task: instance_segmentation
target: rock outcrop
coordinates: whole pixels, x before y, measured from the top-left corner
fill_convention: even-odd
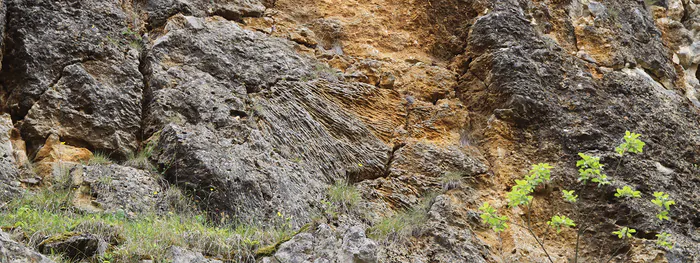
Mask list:
[[[373,135],[366,126],[346,110],[333,103],[332,96],[338,94],[352,94],[361,90],[377,88],[318,79],[313,64],[308,58],[295,54],[290,43],[280,39],[269,38],[260,33],[243,30],[238,25],[222,19],[175,16],[166,26],[168,33],[155,39],[153,48],[148,51],[147,67],[150,98],[145,120],[147,132],[154,133],[162,129],[154,157],[160,166],[167,168],[165,178],[195,192],[197,196],[216,210],[245,217],[270,217],[281,211],[303,218],[309,216],[311,202],[324,192],[324,185],[344,178],[347,171],[360,166],[366,171],[381,174],[389,149]]]
[[[11,240],[10,236],[6,233],[0,231],[0,259],[3,262],[21,263],[28,262],[47,263],[51,263],[55,262],[43,255],[15,241]]]
[[[588,228],[581,236],[579,262],[596,262],[611,256],[613,262],[694,262],[700,260],[700,177],[700,83],[697,70],[700,59],[700,3],[695,0],[642,1],[614,0],[484,0],[348,1],[320,0],[186,0],[96,1],[0,0],[0,161],[0,215],[16,212],[5,208],[24,191],[30,193],[54,184],[70,194],[60,209],[133,220],[145,214],[163,217],[170,187],[183,189],[194,205],[222,227],[245,223],[290,234],[267,245],[236,232],[249,251],[200,251],[180,242],[156,250],[168,255],[126,255],[141,259],[167,259],[176,262],[221,262],[234,255],[264,262],[535,262],[572,260],[576,231],[555,234],[544,224],[534,226],[551,253],[545,254],[519,223],[497,236],[480,222],[478,207],[487,200],[516,223],[526,212],[506,206],[505,195],[533,163],[547,162],[555,166],[552,185],[537,193],[537,201],[527,213],[538,222],[546,222],[554,214],[565,213]],[[107,249],[116,249],[126,242],[106,242],[92,234],[76,232],[60,238],[33,237],[39,252],[59,251],[71,258],[98,258]],[[575,165],[579,152],[599,156],[613,185],[600,187],[580,186]],[[0,233],[0,262],[50,261]],[[621,157],[613,152],[626,130],[640,133],[646,145],[643,154]],[[388,240],[370,234],[388,220],[409,215],[421,217],[420,224],[392,232]],[[666,191],[676,202],[667,221],[659,222],[648,199],[656,191]],[[358,196],[351,206],[331,200],[328,188],[341,181]],[[633,186],[645,198],[622,202],[611,194],[620,186]],[[576,207],[560,201],[559,188],[574,189],[581,197]],[[620,240],[609,234],[623,225],[639,231],[631,240]],[[658,232],[672,233],[674,246],[668,249],[654,245]],[[0,224],[20,233],[30,230]],[[94,163],[103,154],[112,159]]]
[[[2,81],[6,93],[5,105],[15,120],[23,119],[22,131],[26,140],[35,148],[41,145],[48,135],[54,133],[75,145],[117,153],[125,155],[136,150],[140,123],[143,82],[138,69],[140,37],[135,31],[136,26],[128,21],[132,15],[119,4],[113,1],[97,1],[74,3],[47,1],[5,1],[7,6],[6,38],[3,58]]]

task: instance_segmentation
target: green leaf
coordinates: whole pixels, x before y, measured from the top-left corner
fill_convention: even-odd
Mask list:
[[[627,152],[635,153],[638,154],[643,152],[643,148],[646,144],[644,142],[638,139],[642,134],[637,134],[626,130],[625,136],[623,138],[625,142],[616,147],[616,152],[622,156]]]
[[[661,233],[656,235],[657,239],[656,244],[667,249],[672,249],[674,245],[670,240],[671,235],[667,233],[663,232]]]
[[[574,195],[574,190],[566,191],[568,190],[562,190],[562,195],[565,200],[572,203],[575,203],[577,200],[578,195]]]
[[[611,232],[613,235],[617,235],[619,239],[622,239],[625,235],[627,238],[631,238],[633,233],[636,233],[636,231],[637,230],[626,227],[624,227],[620,229],[621,230]]]
[[[508,220],[508,216],[500,216],[496,214],[496,210],[487,202],[486,202],[478,209],[483,212],[480,216],[484,222],[488,224],[496,233],[503,231],[508,228],[506,221]]]
[[[617,193],[613,195],[616,197],[621,198],[637,198],[641,197],[641,193],[640,191],[636,191],[631,188],[628,186],[624,186],[622,189],[618,188],[616,190]]]
[[[579,169],[579,176],[578,181],[586,184],[588,180],[592,180],[594,182],[598,182],[599,186],[609,184],[609,182],[606,175],[602,173],[602,170],[604,165],[600,164],[600,158],[598,157],[590,156],[583,153],[577,153],[582,159],[578,161],[576,165]]]
[[[575,227],[575,224],[573,220],[565,216],[554,215],[551,220],[546,223],[556,229],[557,233],[560,233],[562,227]]]

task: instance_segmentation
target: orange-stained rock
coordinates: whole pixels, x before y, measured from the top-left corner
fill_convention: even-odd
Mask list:
[[[45,144],[37,153],[34,159],[37,174],[43,177],[45,177],[51,174],[54,164],[61,162],[68,163],[80,163],[89,161],[93,156],[92,152],[87,149],[67,145],[63,142],[61,142],[58,136],[52,133],[47,139]]]

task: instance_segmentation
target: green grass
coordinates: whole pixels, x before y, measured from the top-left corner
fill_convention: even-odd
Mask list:
[[[462,180],[463,176],[463,173],[459,172],[447,172],[443,174],[441,178],[441,182],[443,190],[447,191],[453,189],[459,188],[461,185]]]
[[[358,204],[361,200],[361,195],[358,189],[354,186],[343,181],[338,181],[328,189],[328,197],[330,201],[339,205],[347,210],[353,207]]]
[[[151,171],[155,171],[155,167],[153,166],[149,160],[149,159],[151,155],[151,151],[147,149],[144,149],[135,154],[131,154],[124,163],[124,165],[132,167],[139,169]]]
[[[368,237],[381,242],[394,242],[403,240],[421,229],[419,228],[426,223],[428,219],[428,212],[437,194],[429,193],[421,199],[420,203],[411,208],[397,212],[392,216],[386,217],[372,226],[367,231]]]
[[[99,236],[110,244],[106,254],[99,258],[92,258],[96,262],[135,262],[141,259],[152,259],[156,262],[165,261],[164,255],[171,246],[177,246],[201,252],[207,256],[238,261],[248,261],[254,258],[256,251],[262,247],[279,244],[282,240],[288,240],[296,233],[289,222],[291,217],[284,217],[264,227],[260,223],[245,224],[239,223],[217,224],[210,221],[200,212],[192,208],[180,191],[171,187],[165,194],[170,196],[168,203],[170,212],[155,213],[154,212],[128,216],[122,210],[112,213],[85,213],[73,208],[71,202],[74,191],[53,188],[49,188],[34,192],[28,192],[21,198],[13,201],[0,210],[0,226],[22,232],[27,236],[26,244],[35,247],[48,237],[58,237],[73,232],[79,233],[86,232]]]
[[[111,162],[108,155],[102,152],[95,152],[88,162],[88,165],[103,165],[110,164]]]

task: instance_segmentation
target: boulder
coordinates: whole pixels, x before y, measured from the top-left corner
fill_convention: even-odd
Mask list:
[[[111,212],[119,211],[123,211],[129,214],[133,213],[138,214],[156,211],[157,200],[164,195],[163,190],[156,179],[160,175],[154,174],[150,171],[140,170],[135,168],[113,164],[107,165],[99,165],[81,166],[73,175],[73,183],[76,187],[80,187],[81,191],[74,202],[78,206],[88,210],[95,210]]]
[[[201,253],[188,250],[176,246],[172,246],[167,250],[165,257],[171,261],[169,262],[176,263],[222,263],[222,261],[208,258],[204,257]]]
[[[296,235],[290,240],[280,245],[273,257],[263,259],[263,262],[278,263],[284,262],[295,263],[318,262],[349,262],[364,263],[379,262],[377,258],[379,247],[376,242],[366,237],[364,227],[357,225],[350,227],[346,227],[334,228],[326,224],[320,224],[312,232],[303,232]]]
[[[87,233],[71,233],[73,232],[56,235],[45,240],[38,245],[38,250],[45,254],[54,254],[56,253],[61,254],[67,258],[76,261],[91,257],[99,253],[103,253],[106,247],[106,243],[98,238],[97,236]]]
[[[16,196],[20,191],[18,179],[19,179],[19,172],[14,155],[14,150],[11,135],[13,128],[13,124],[9,114],[0,115],[0,203],[2,203],[10,201],[12,197]]]
[[[137,135],[140,127],[141,101],[143,82],[138,68],[140,55],[137,47],[140,43],[140,38],[128,21],[132,14],[119,3],[105,0],[76,3],[40,0],[36,1],[5,1],[7,5],[6,44],[1,75],[7,95],[5,102],[14,119],[25,119],[21,129],[25,140],[35,149],[53,132],[73,145],[119,153],[125,156],[137,148]]]
[[[20,243],[13,241],[7,233],[0,231],[0,262],[17,263],[52,263],[54,262],[43,255],[27,247]]]

